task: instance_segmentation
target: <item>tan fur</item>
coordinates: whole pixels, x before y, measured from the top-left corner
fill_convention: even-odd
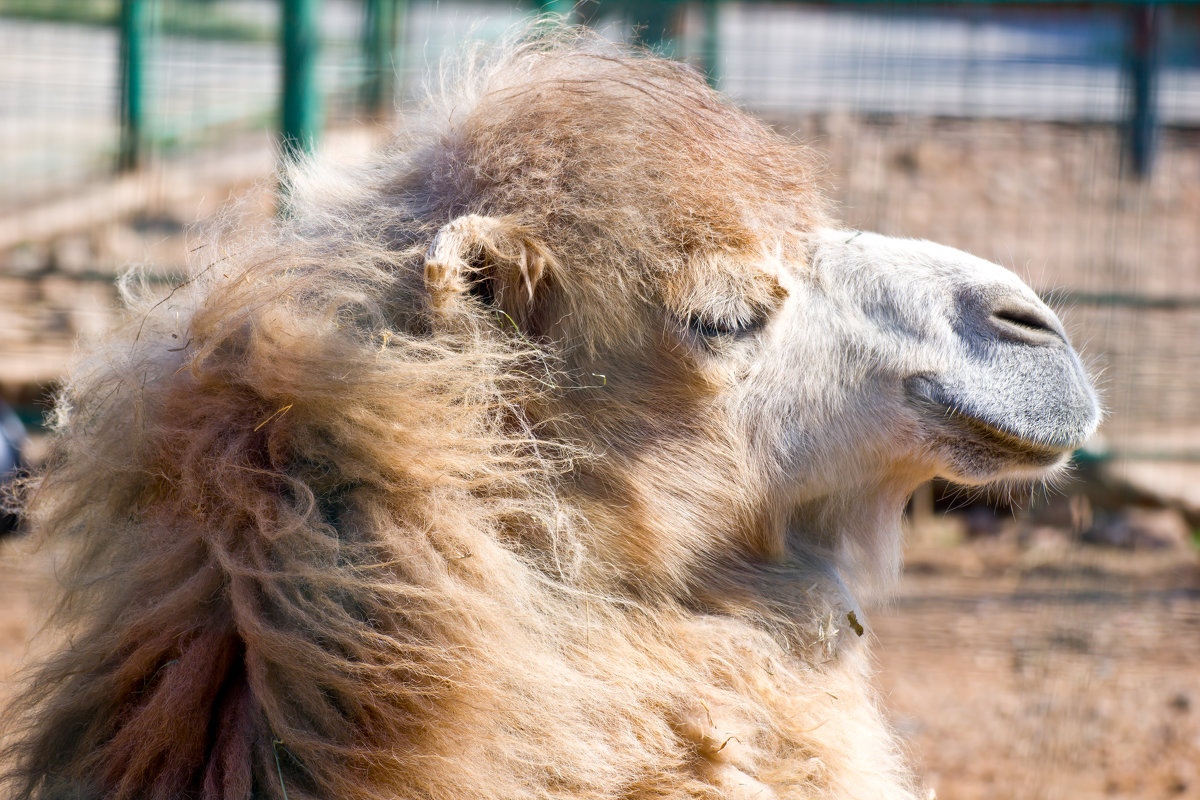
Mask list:
[[[71,644],[36,669],[12,722],[7,787],[13,798],[284,798],[628,798],[912,798],[912,783],[871,695],[866,652],[845,621],[855,602],[819,552],[788,549],[780,504],[758,477],[769,465],[712,400],[736,375],[737,365],[704,362],[662,334],[664,321],[712,312],[736,319],[779,304],[786,292],[770,274],[745,267],[755,258],[805,260],[807,233],[827,220],[811,154],[723,103],[688,68],[559,33],[510,47],[472,69],[367,168],[336,178],[295,177],[295,215],[250,247],[215,258],[163,303],[132,297],[126,323],[75,370],[59,401],[60,424],[49,466],[27,497],[37,537],[71,546],[58,618]]]

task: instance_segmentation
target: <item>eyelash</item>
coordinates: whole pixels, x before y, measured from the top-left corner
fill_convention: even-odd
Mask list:
[[[712,320],[693,315],[688,317],[687,326],[692,332],[705,339],[717,339],[725,337],[732,337],[751,332],[760,327],[761,321],[756,320],[745,323],[731,322],[724,320]]]

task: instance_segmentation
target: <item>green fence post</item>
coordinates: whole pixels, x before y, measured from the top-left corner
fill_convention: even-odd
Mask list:
[[[634,40],[636,44],[647,48],[662,56],[671,57],[677,56],[675,39],[676,31],[676,17],[680,10],[680,0],[657,0],[657,2],[629,2],[627,6],[629,19],[634,28]]]
[[[1158,115],[1157,98],[1159,41],[1162,25],[1163,9],[1154,4],[1131,9],[1131,38],[1127,69],[1130,99],[1127,139],[1134,174],[1139,178],[1148,178],[1152,169],[1157,140]]]
[[[122,171],[137,169],[141,161],[145,142],[145,92],[146,49],[150,26],[150,0],[123,0],[120,13],[121,129],[117,168]]]
[[[539,13],[543,15],[555,15],[561,18],[565,22],[572,22],[575,10],[576,0],[539,0],[538,5]]]
[[[389,113],[394,105],[396,59],[395,52],[398,19],[404,10],[400,0],[366,0],[364,35],[364,52],[367,72],[363,90],[363,101],[366,112],[379,118]]]
[[[319,0],[283,0],[282,38],[283,60],[283,74],[281,148],[284,158],[293,158],[313,150],[319,130],[321,117],[319,89],[317,83],[317,58],[319,39],[317,24]]]
[[[703,0],[703,24],[700,51],[701,67],[710,86],[714,88],[718,88],[720,77],[719,51],[720,47],[719,22],[719,12],[720,0]]]

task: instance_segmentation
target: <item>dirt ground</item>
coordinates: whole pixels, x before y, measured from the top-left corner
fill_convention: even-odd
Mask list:
[[[882,687],[897,727],[909,740],[924,778],[942,800],[1089,800],[1093,798],[1200,798],[1200,570],[1195,551],[1135,552],[1066,544],[1059,536],[1024,548],[1004,538],[952,547],[910,546],[900,594],[892,608],[873,614]]]
[[[894,604],[869,616],[879,664],[879,681],[896,727],[909,742],[919,772],[941,800],[1056,800],[1200,798],[1200,557],[1186,550],[1126,551],[1070,544],[1066,535],[1050,535],[1021,543],[1008,533],[966,544],[949,544],[945,531],[958,523],[935,520],[932,529],[914,532],[900,593]],[[47,566],[46,556],[30,557],[19,542],[0,542],[0,706],[12,695],[14,677],[41,610],[34,574]]]

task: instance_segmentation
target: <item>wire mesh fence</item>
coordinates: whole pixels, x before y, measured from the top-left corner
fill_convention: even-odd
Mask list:
[[[1127,79],[1135,18],[1127,6],[1047,4],[1037,7],[974,3],[949,7],[945,4],[814,5],[746,3],[720,6],[716,68],[725,90],[749,106],[792,113],[835,110],[906,115],[1075,121],[1123,121],[1128,114]],[[1161,80],[1159,112],[1164,123],[1200,124],[1200,89],[1195,80],[1196,33],[1193,26],[1162,26],[1156,46]]]
[[[0,209],[57,196],[86,181],[108,178],[117,165],[121,142],[122,104],[125,99],[122,69],[122,5],[115,2],[78,0],[8,9],[0,3],[0,50],[5,78],[0,83]],[[143,4],[135,45],[141,54],[136,89],[143,118],[140,146],[149,160],[177,155],[275,130],[282,70],[278,44],[280,23],[279,4],[271,2],[158,0]],[[357,4],[327,4],[322,15],[321,90],[335,100],[348,94],[348,83],[361,75]]]

